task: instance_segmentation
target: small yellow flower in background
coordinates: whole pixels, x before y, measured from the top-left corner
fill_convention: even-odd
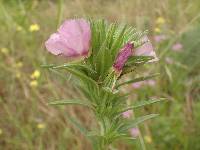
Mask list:
[[[41,27],[37,24],[32,24],[31,26],[30,24],[29,30],[30,32],[34,32],[39,30],[40,28]]]
[[[152,138],[150,136],[146,135],[147,136],[144,136],[145,141],[148,143],[152,143]]]
[[[35,70],[31,75],[31,79],[36,79],[40,77],[40,71],[39,70]]]
[[[23,62],[19,61],[21,62],[17,62],[16,64],[16,68],[21,68],[23,66]]]
[[[37,87],[38,85],[38,84],[37,80],[34,80],[30,82],[30,86],[33,87]]]
[[[153,30],[157,33],[160,33],[161,31],[161,29],[157,27]]]
[[[3,47],[2,49],[1,47],[1,52],[4,54],[8,54],[9,50],[7,48]]]
[[[21,73],[19,72],[16,73],[16,78],[19,78],[17,79],[21,78]]]
[[[164,18],[163,17],[159,17],[156,19],[156,23],[162,25],[160,24],[164,24],[166,22]]]
[[[3,132],[2,129],[0,129],[0,136]]]
[[[18,31],[22,31],[23,28],[21,26],[17,26],[16,29]]]
[[[47,126],[43,123],[38,123],[37,126],[38,129],[43,129]]]

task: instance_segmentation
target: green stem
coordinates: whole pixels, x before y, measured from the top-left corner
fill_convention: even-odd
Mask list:
[[[57,25],[56,23],[57,29],[62,19],[63,13],[63,8],[64,4],[63,6],[63,0],[59,0],[58,8],[57,19]]]
[[[142,136],[141,131],[139,134],[139,139],[142,150],[146,150],[146,148],[143,137]]]
[[[101,138],[97,138],[97,139],[93,141],[93,149],[96,150],[107,150],[108,146],[109,145],[105,144],[105,140]],[[106,131],[106,127],[103,119],[102,118],[99,122],[99,128],[100,132],[99,132],[101,137],[103,137],[104,136]]]
[[[144,140],[141,132],[138,125],[136,126],[139,130],[139,139],[142,150],[146,150],[146,148]],[[133,118],[134,116],[134,109],[133,111]]]

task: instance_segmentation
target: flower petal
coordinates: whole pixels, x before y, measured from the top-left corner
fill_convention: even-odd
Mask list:
[[[158,59],[154,50],[153,51],[153,47],[147,36],[145,36],[141,39],[143,40],[141,41],[145,43],[140,47],[136,49],[135,48],[135,53],[133,53],[137,56],[153,56],[154,58],[155,59],[151,60],[151,62],[156,61],[158,61]]]

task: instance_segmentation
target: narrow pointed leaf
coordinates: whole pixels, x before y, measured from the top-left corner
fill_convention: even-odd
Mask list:
[[[72,116],[67,113],[65,115],[68,120],[69,120],[71,124],[75,126],[83,135],[87,137],[88,132],[89,131],[78,122],[80,121],[76,121],[78,120],[72,117],[70,117]]]
[[[85,70],[92,73],[96,73],[96,71],[86,65],[82,64],[72,63],[66,63],[68,64],[58,65],[53,64],[47,65],[42,65],[42,67],[52,69],[64,69],[68,67],[77,68],[82,69],[80,70]]]
[[[131,84],[136,82],[143,81],[149,79],[150,79],[159,75],[159,73],[155,74],[147,76],[139,77],[125,82],[121,83],[116,86],[116,88],[118,88],[122,86],[127,84]]]
[[[91,85],[92,83],[93,87],[98,88],[98,86],[96,82],[91,78],[86,75],[80,71],[69,67],[65,68],[65,69],[72,74],[80,79],[86,84],[90,83]]]
[[[49,101],[49,105],[71,105],[69,104],[74,105],[80,105],[85,106],[91,108],[92,108],[91,105],[83,100],[71,99],[69,100],[61,100],[50,102]]]
[[[123,132],[128,130],[129,129],[134,127],[140,123],[144,122],[145,121],[153,118],[159,115],[157,114],[151,114],[149,115],[148,115],[140,117],[137,118],[126,122],[125,125],[123,125],[120,129],[119,127],[120,132]]]
[[[131,57],[130,57],[125,65],[128,66],[139,65],[137,64],[145,63],[155,58],[152,56],[133,56]]]
[[[134,104],[129,106],[123,110],[118,113],[120,113],[133,109],[134,109],[146,106],[152,104],[163,101],[166,99],[164,98],[159,98],[161,99],[157,99],[149,100],[139,101]]]

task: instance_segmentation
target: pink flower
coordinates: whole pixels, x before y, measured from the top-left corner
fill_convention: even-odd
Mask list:
[[[145,43],[140,47],[136,49],[135,50],[135,55],[138,56],[152,56],[155,58],[149,62],[158,61],[158,59],[154,50],[153,51],[153,47],[147,36],[145,36],[141,39],[143,40],[141,41]]]
[[[138,128],[131,128],[130,132],[132,137],[136,138],[138,135],[139,137],[139,134],[140,132]]]
[[[132,86],[133,88],[138,89],[144,84],[143,81],[141,81],[139,82],[133,83]]]
[[[49,39],[45,42],[45,45],[48,51],[55,55],[62,55],[68,57],[74,57],[83,56],[87,56],[89,52],[90,43],[91,35],[90,25],[86,20],[82,19],[70,19],[72,20],[68,20],[63,23],[58,30],[58,32],[52,34]]]
[[[132,116],[133,112],[132,110],[129,110],[122,113],[123,118],[130,118]]]
[[[148,80],[146,81],[149,86],[155,86],[156,85],[156,81],[154,80]]]
[[[143,81],[137,82],[132,84],[132,86],[134,89],[138,89],[141,88],[141,87],[146,85],[151,86],[155,86],[156,84],[155,80],[145,80],[147,81]]]
[[[124,65],[128,59],[132,54],[132,52],[133,44],[129,43],[127,43],[120,51],[117,56],[117,57],[113,66],[116,71],[119,72],[121,71]]]
[[[177,43],[173,45],[172,48],[173,51],[180,52],[181,51],[183,46],[182,45],[181,43]]]
[[[166,36],[164,35],[158,35],[154,36],[154,38],[155,42],[159,42],[158,43],[166,39]]]

